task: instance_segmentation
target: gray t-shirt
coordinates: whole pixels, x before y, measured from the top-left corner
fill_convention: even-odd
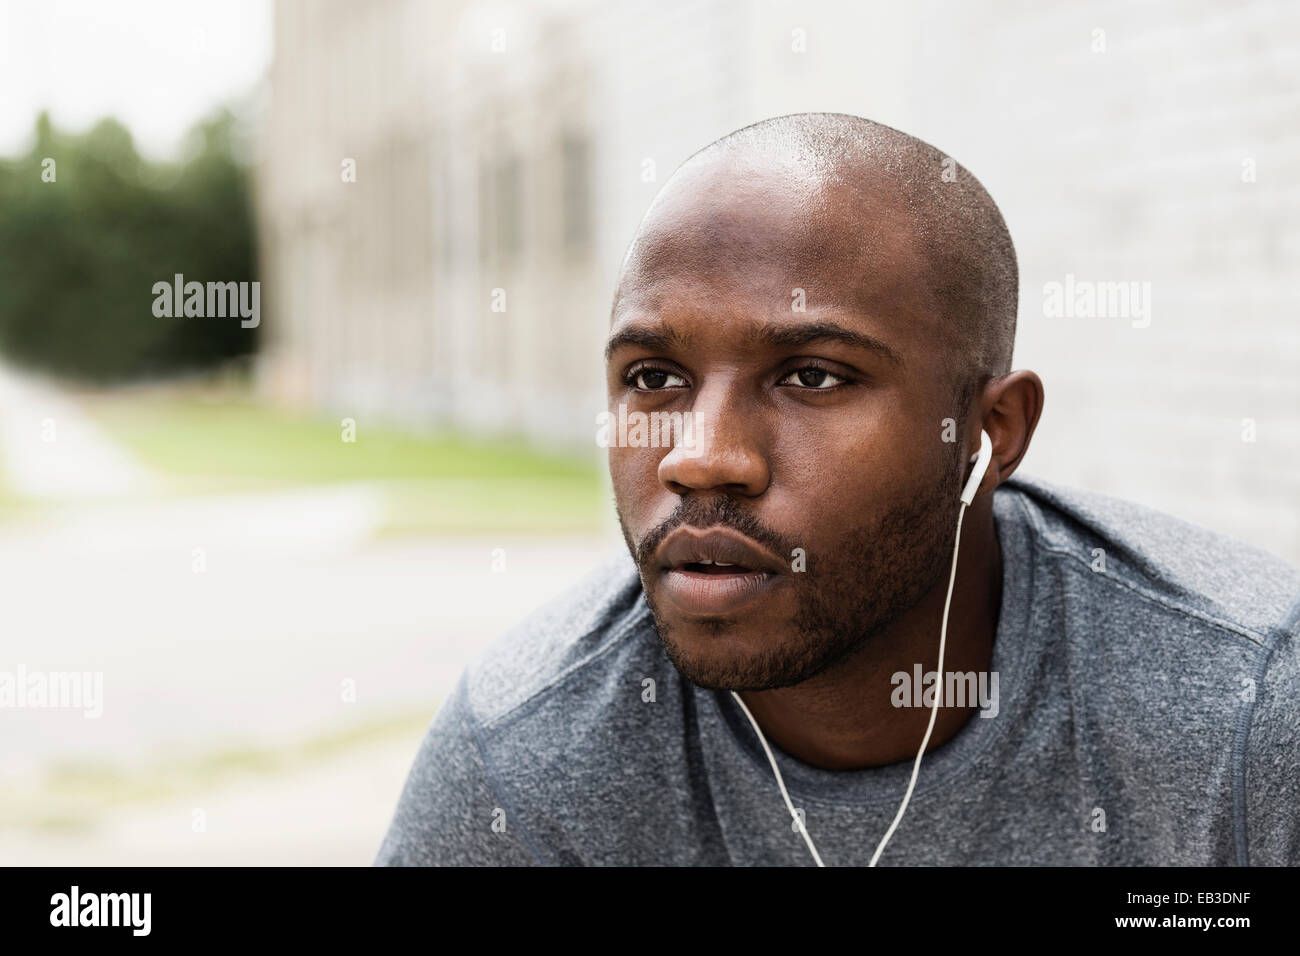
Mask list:
[[[879,864],[1300,865],[1300,570],[1267,553],[1138,505],[1017,476],[994,492],[995,523],[1004,561],[1003,590],[991,670],[1000,675],[995,716],[973,715],[955,737],[925,757],[908,810]],[[730,694],[702,689],[682,678],[660,648],[632,561],[624,556],[524,621],[473,663],[435,718],[419,751],[375,864],[815,865],[785,806],[761,746]],[[774,747],[784,780],[826,865],[865,865],[894,816],[911,775],[911,760],[859,771],[830,771],[806,765]]]

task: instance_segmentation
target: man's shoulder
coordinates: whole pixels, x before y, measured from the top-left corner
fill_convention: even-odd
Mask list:
[[[1255,642],[1265,642],[1289,620],[1300,596],[1300,568],[1269,552],[1232,537],[1136,502],[1018,474],[1003,484],[994,497],[998,518],[1021,517],[1032,529],[1035,548],[1088,575],[1076,575],[1076,580],[1089,579],[1121,599],[1128,598],[1236,633]]]
[[[1135,792],[1151,791],[1146,813],[1158,806],[1185,821],[1205,812],[1207,767],[1222,773],[1223,788],[1208,790],[1214,812],[1230,813],[1230,825],[1214,826],[1219,854],[1238,863],[1294,864],[1300,857],[1300,831],[1295,822],[1294,782],[1300,769],[1295,741],[1300,731],[1300,568],[1257,547],[1145,505],[1019,476],[995,494],[995,513],[1008,527],[1008,540],[1027,567],[1010,569],[1029,579],[1034,612],[1055,631],[1043,637],[1058,650],[1075,734],[1094,755],[1090,758]]]
[[[467,667],[455,706],[459,722],[446,746],[472,751],[478,766],[468,785],[482,780],[538,861],[565,863],[588,861],[627,862],[684,861],[696,852],[693,794],[685,755],[689,691],[659,642],[634,564],[624,556],[604,562],[577,584],[519,622]]]
[[[377,861],[382,864],[576,862],[627,849],[627,840],[617,827],[621,815],[603,813],[611,807],[636,814],[647,800],[665,803],[664,793],[683,793],[672,741],[681,739],[681,685],[654,633],[634,565],[627,556],[602,563],[573,586],[523,619],[472,661],[426,734]]]
[[[576,583],[519,621],[471,662],[464,673],[466,703],[478,725],[487,729],[531,709],[547,697],[588,697],[604,685],[626,682],[641,671],[650,670],[664,657],[651,628],[651,620],[635,565],[627,554],[608,557]]]

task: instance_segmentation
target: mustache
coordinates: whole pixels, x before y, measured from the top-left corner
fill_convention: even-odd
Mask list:
[[[656,551],[665,538],[679,527],[725,527],[740,533],[780,556],[789,556],[797,545],[788,538],[763,524],[734,498],[726,497],[703,499],[688,496],[683,498],[670,516],[644,536],[635,549],[637,566],[645,567],[651,562]]]
[[[681,499],[670,516],[650,531],[634,547],[622,510],[616,500],[615,507],[624,539],[638,566],[643,568],[652,563],[656,551],[665,538],[679,527],[688,526],[702,528],[720,526],[739,532],[779,556],[789,557],[794,549],[801,546],[797,541],[764,525],[737,498],[730,496],[696,497],[688,495]],[[962,460],[958,443],[947,443],[944,461],[929,489],[930,496],[936,503],[950,500],[955,521],[956,502],[964,477],[966,464]]]

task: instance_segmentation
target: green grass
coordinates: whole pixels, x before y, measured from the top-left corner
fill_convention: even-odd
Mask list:
[[[36,505],[27,501],[13,492],[6,479],[3,458],[0,458],[0,523],[7,523],[17,521],[40,508]]]
[[[353,443],[344,441],[340,420],[292,415],[236,396],[213,401],[200,396],[131,394],[85,398],[82,406],[112,437],[150,469],[168,478],[178,493],[234,491],[361,481],[381,484],[389,513],[380,534],[543,533],[594,533],[601,522],[601,485],[594,457],[575,452],[546,454],[517,439],[481,439],[445,433],[423,435],[358,420]]]
[[[600,532],[600,486],[594,475],[590,478],[503,478],[452,479],[397,483],[385,489],[388,517],[380,532],[382,536],[410,534],[507,534],[536,535],[562,533],[593,534]]]
[[[88,405],[88,411],[115,437],[147,464],[163,472],[181,476],[225,477],[301,483],[367,480],[502,477],[527,478],[542,477],[576,479],[593,476],[593,463],[571,455],[544,455],[515,439],[482,440],[447,434],[425,436],[359,421],[354,442],[343,441],[341,424],[332,419],[298,416],[241,399],[216,402],[184,397],[162,401],[137,398],[113,398]]]

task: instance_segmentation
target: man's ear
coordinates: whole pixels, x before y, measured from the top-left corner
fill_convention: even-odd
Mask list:
[[[989,435],[993,445],[993,453],[984,484],[990,488],[995,488],[1014,473],[1028,449],[1041,414],[1044,400],[1044,387],[1038,375],[1032,371],[1019,370],[991,379],[983,389],[980,396],[981,426]]]

